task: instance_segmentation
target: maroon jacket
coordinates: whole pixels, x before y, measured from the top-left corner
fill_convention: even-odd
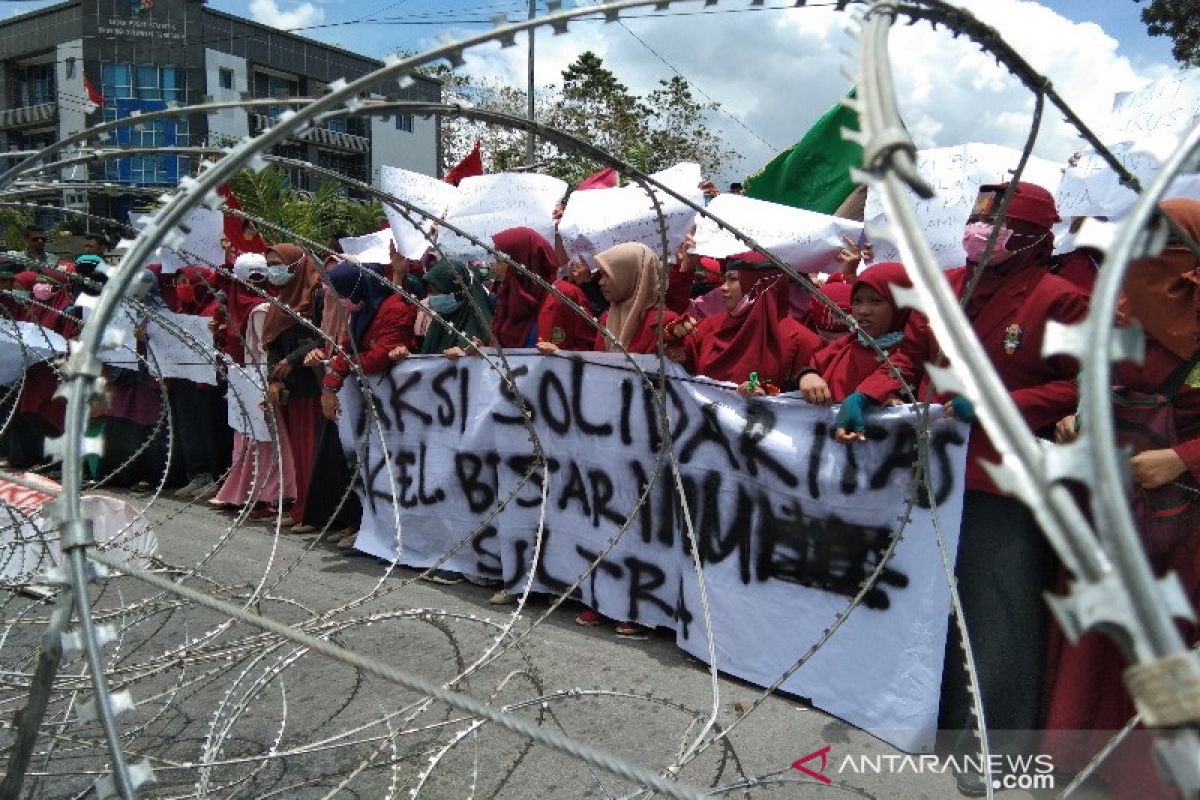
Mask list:
[[[1030,429],[1043,438],[1052,438],[1054,425],[1060,419],[1076,411],[1078,398],[1077,361],[1061,355],[1043,359],[1042,346],[1047,320],[1076,324],[1087,315],[1087,297],[1080,289],[1058,277],[1045,272],[1035,280],[1009,291],[1000,290],[971,322],[991,362]],[[891,355],[893,363],[912,386],[921,384],[925,363],[935,361],[940,349],[925,316],[914,312],[905,331],[903,341]],[[997,451],[981,425],[974,425],[969,439],[966,487],[996,494],[1001,493],[982,466],[981,461],[999,462]],[[857,388],[880,404],[899,386],[883,364]],[[961,292],[970,273],[965,267],[948,271],[946,276],[957,295]],[[935,402],[947,402],[953,395],[934,395]]]

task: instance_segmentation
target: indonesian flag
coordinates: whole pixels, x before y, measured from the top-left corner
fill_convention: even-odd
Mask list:
[[[463,178],[478,176],[483,175],[483,168],[480,150],[481,141],[477,139],[472,150],[451,170],[444,176],[443,180],[457,187]]]
[[[90,114],[104,105],[104,99],[102,95],[94,86],[86,74],[83,77],[84,90],[89,102],[90,107],[87,107],[85,113]]]

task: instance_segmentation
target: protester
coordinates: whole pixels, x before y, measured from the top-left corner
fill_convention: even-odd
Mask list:
[[[568,262],[566,270],[567,276],[556,281],[553,287],[565,300],[552,293],[548,293],[538,317],[537,330],[539,342],[548,342],[563,350],[574,351],[590,351],[594,346],[596,331],[596,323],[591,304],[584,288],[592,283],[593,274],[581,258]],[[570,306],[567,301],[574,303],[578,310]]]
[[[887,354],[900,344],[910,313],[897,307],[892,290],[893,286],[909,287],[911,283],[903,266],[895,262],[881,262],[868,268],[853,281],[850,310],[859,330],[828,343],[816,353],[810,367],[804,370],[799,380],[799,389],[806,402],[825,405],[841,401],[857,390],[861,382],[876,373],[881,359],[875,347]],[[899,395],[899,381],[891,394]]]
[[[279,244],[267,250],[268,281],[279,287],[278,304],[271,304],[263,324],[262,343],[266,348],[270,372],[269,401],[281,409],[281,422],[291,441],[296,480],[296,497],[289,516],[283,520],[284,527],[290,527],[304,516],[308,480],[313,467],[320,410],[320,387],[315,371],[304,364],[305,357],[318,344],[322,305],[319,269],[309,254],[296,244]]]
[[[8,458],[10,466],[17,469],[29,469],[49,462],[45,450],[46,439],[62,436],[65,418],[66,398],[55,396],[59,385],[59,376],[53,365],[47,362],[40,362],[26,368],[14,416],[9,423]],[[28,271],[18,273],[13,279],[18,291],[29,291],[30,298],[22,319],[37,324],[70,340],[78,334],[80,320],[72,306],[71,295],[62,273],[48,268],[36,272]]]
[[[178,378],[164,379],[173,420],[188,423],[175,425],[172,440],[177,458],[173,460],[184,473],[185,484],[174,493],[182,498],[201,498],[217,488],[217,476],[227,468],[232,445],[231,432],[226,423],[225,387]],[[184,266],[173,275],[174,312],[214,319],[218,312],[219,302],[213,290],[215,276],[212,270],[201,266]],[[212,358],[208,352],[192,350],[194,358],[198,363]]]
[[[220,509],[232,510],[253,504],[248,516],[254,519],[272,519],[281,505],[288,506],[296,497],[296,471],[288,427],[283,423],[280,405],[268,396],[261,410],[274,436],[261,442],[242,430],[234,431],[232,465],[223,484],[209,503]],[[227,338],[238,340],[242,360],[238,362],[266,382],[269,355],[262,338],[271,304],[247,291],[244,295],[230,293],[227,328],[231,328],[235,320],[244,320],[244,328],[230,330]],[[266,293],[275,294],[279,287],[267,281],[268,267],[266,258],[260,254],[247,253],[237,256],[233,266],[234,279],[240,284],[263,286]],[[257,408],[234,408],[234,414],[247,415],[261,413]]]
[[[1133,448],[1129,466],[1134,485],[1131,507],[1153,570],[1159,577],[1174,571],[1193,607],[1200,598],[1200,569],[1195,535],[1200,525],[1200,340],[1200,260],[1174,236],[1160,255],[1142,259],[1130,265],[1118,309],[1121,324],[1139,323],[1146,335],[1145,355],[1141,365],[1125,360],[1115,366],[1114,408],[1119,444]],[[1055,628],[1050,642],[1051,685],[1048,700],[1044,747],[1053,757],[1056,768],[1068,771],[1080,770],[1136,712],[1121,675],[1129,660],[1108,636],[1088,632],[1072,647]],[[1125,742],[1098,770],[1115,797],[1170,797],[1153,766],[1154,758],[1148,736],[1139,733]],[[1200,201],[1167,199],[1159,207],[1194,241],[1200,241]],[[1058,441],[1072,441],[1087,421],[1072,414],[1057,425]],[[1187,644],[1194,645],[1200,632],[1194,621],[1177,620]]]
[[[389,371],[397,356],[418,350],[415,332],[416,308],[381,280],[387,270],[383,265],[343,262],[329,271],[328,278],[333,290],[354,309],[349,315],[347,336],[342,341],[342,353],[331,353],[328,373],[322,379],[321,408],[327,423],[335,422],[341,410],[337,394],[346,379],[359,370],[365,376]],[[305,532],[327,524],[348,489],[353,478],[346,464],[335,425],[327,424],[323,427],[321,445],[309,492],[310,508],[303,525],[295,527],[293,532]],[[407,269],[406,260],[394,258],[388,279],[398,285],[404,285]],[[337,544],[343,550],[354,543],[348,530],[357,528],[357,519],[345,519],[344,532]],[[321,499],[314,508],[313,498]]]
[[[687,308],[691,271],[687,268],[670,270],[665,309],[659,301],[660,283],[663,268],[660,260],[649,247],[639,243],[628,243],[614,246],[595,256],[600,276],[598,286],[609,306],[600,318],[600,326],[605,329],[595,335],[594,349],[603,352],[658,353],[658,329],[670,330],[679,319],[679,312]],[[542,353],[552,353],[559,348],[553,343],[544,341],[538,344]]]
[[[973,424],[968,447],[965,498],[956,569],[966,628],[971,639],[985,719],[997,751],[1029,752],[1029,732],[1038,729],[1041,718],[1041,685],[1048,617],[1042,593],[1051,586],[1056,560],[1029,509],[1019,500],[1003,493],[988,475],[983,463],[1000,461],[994,446],[976,420],[967,398],[936,395],[949,415]],[[1074,410],[1078,394],[1075,361],[1062,356],[1042,357],[1042,344],[1048,321],[1075,323],[1086,315],[1086,298],[1077,288],[1048,272],[1053,246],[1052,225],[1059,220],[1051,194],[1038,185],[1019,182],[999,235],[964,309],[984,349],[1029,428],[1042,438],[1052,436],[1055,422]],[[939,728],[963,733],[950,746],[957,749],[972,747],[973,714],[955,625],[947,643]],[[946,279],[961,298],[984,257],[1006,185],[982,185],[964,233],[967,267],[947,272]],[[910,385],[919,386],[926,363],[937,361],[939,348],[924,314],[912,314],[898,348],[891,355],[892,364]],[[897,384],[888,366],[883,364],[842,402],[835,424],[842,437],[862,438],[864,407],[885,402]],[[983,790],[983,776],[968,771],[958,775],[960,788],[968,793]]]
[[[427,293],[426,304],[446,322],[432,320],[420,347],[420,353],[444,353],[448,350],[458,350],[460,355],[473,342],[485,342],[490,335],[492,317],[486,291],[478,277],[462,262],[442,259],[436,262],[421,278]]]
[[[727,312],[702,320],[685,340],[685,367],[692,373],[737,384],[744,394],[771,394],[794,389],[801,372],[810,362],[822,342],[820,338],[788,315],[790,280],[761,254],[752,251],[724,259],[725,281],[720,290]]]
[[[538,340],[537,320],[548,291],[529,275],[511,267],[506,261],[498,259],[494,262],[493,269],[497,279],[497,302],[491,325],[492,343],[505,348],[533,347]],[[534,230],[526,227],[518,227],[504,230],[492,237],[495,249],[546,283],[554,280],[558,270],[558,262],[553,246]]]

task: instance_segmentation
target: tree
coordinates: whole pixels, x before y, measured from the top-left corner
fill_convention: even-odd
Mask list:
[[[1169,36],[1173,41],[1172,54],[1179,62],[1192,66],[1200,66],[1200,0],[1151,0],[1141,12],[1141,18],[1151,36]],[[1140,4],[1143,0],[1134,0]]]
[[[336,235],[358,236],[378,230],[384,219],[381,203],[375,201],[365,203],[346,196],[345,191],[333,181],[323,179],[312,194],[298,191],[290,187],[287,172],[274,164],[260,171],[244,170],[231,178],[230,187],[246,214],[263,220],[283,230],[278,231],[264,226],[261,231],[268,242],[277,243],[300,238],[323,245]]]
[[[624,160],[642,172],[653,172],[683,161],[697,161],[707,174],[713,174],[735,156],[708,127],[708,118],[719,106],[698,103],[684,78],[677,76],[664,81],[644,98],[629,90],[595,53],[584,52],[562,72],[562,86],[545,86],[535,92],[535,120],[544,126],[570,134]],[[442,120],[444,169],[451,167],[468,152],[479,138],[486,172],[498,172],[526,166],[526,132],[462,119]],[[479,80],[443,67],[433,67],[427,73],[444,81],[444,100],[525,117],[527,101],[526,91],[490,80]],[[541,139],[536,146],[535,167],[572,184],[603,166]]]

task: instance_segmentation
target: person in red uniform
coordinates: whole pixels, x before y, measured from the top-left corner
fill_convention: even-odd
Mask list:
[[[533,347],[538,339],[536,325],[543,302],[547,295],[546,289],[529,275],[510,267],[507,262],[497,259],[494,264],[497,281],[497,304],[491,322],[492,344],[507,348]],[[558,260],[553,247],[544,237],[528,227],[517,227],[501,231],[492,237],[495,248],[516,263],[523,266],[546,283],[554,281],[558,268]]]
[[[601,292],[610,305],[599,321],[617,343],[611,345],[603,333],[597,332],[594,349],[603,352],[618,352],[622,349],[630,353],[652,354],[658,352],[659,296],[662,263],[653,250],[641,243],[625,243],[611,247],[596,255]],[[661,323],[667,331],[678,319],[678,314],[687,307],[692,273],[673,268],[668,274],[668,283]]]
[[[54,396],[60,384],[58,373],[49,362],[43,361],[30,366],[25,372],[15,414],[7,436],[9,464],[16,469],[27,469],[46,462],[44,448],[46,439],[61,436],[64,430],[66,398]],[[18,291],[30,291],[30,298],[25,308],[24,321],[33,322],[70,340],[78,335],[82,322],[72,303],[70,288],[66,283],[66,274],[52,267],[39,270],[18,273],[14,278],[14,284]]]
[[[1193,493],[1200,489],[1200,368],[1200,260],[1181,242],[1169,241],[1161,255],[1134,262],[1126,277],[1117,315],[1123,325],[1136,320],[1147,334],[1143,364],[1120,362],[1114,372],[1120,395],[1132,399],[1130,392],[1163,398],[1156,404],[1173,418],[1175,437],[1161,446],[1135,445],[1129,469],[1137,490],[1154,508],[1173,507],[1180,514],[1172,538],[1152,529],[1145,514],[1134,514],[1156,576],[1175,571],[1193,608],[1200,599],[1200,566],[1194,534],[1199,529],[1200,499]],[[1071,647],[1057,629],[1051,632],[1049,674],[1053,680],[1049,692],[1044,750],[1053,756],[1056,768],[1071,771],[1082,768],[1136,712],[1121,675],[1128,662],[1111,639],[1093,631]],[[1151,739],[1141,732],[1126,740],[1096,771],[1115,797],[1172,797],[1154,768]],[[1200,241],[1200,201],[1178,199],[1163,201],[1159,207],[1195,241]],[[1058,425],[1058,440],[1065,442],[1076,438],[1079,419],[1072,414]],[[1199,632],[1195,623],[1177,620],[1186,643],[1195,645]],[[1118,408],[1118,431],[1125,414]]]
[[[966,627],[973,649],[986,724],[992,733],[993,752],[1029,752],[1036,747],[1029,732],[1039,728],[1042,708],[1041,694],[1048,615],[1041,593],[1052,586],[1057,562],[1028,509],[1017,499],[1003,494],[988,475],[982,463],[1000,460],[984,429],[973,425],[967,451],[966,486],[956,571]],[[1042,344],[1047,322],[1076,323],[1087,314],[1087,298],[1078,288],[1048,271],[1053,248],[1052,225],[1059,220],[1052,195],[1040,186],[1019,181],[991,254],[964,310],[987,355],[1029,428],[1040,437],[1052,439],[1055,423],[1076,408],[1078,363],[1064,356],[1042,357]],[[939,729],[965,732],[950,746],[972,751],[974,723],[957,629],[952,625],[944,668]],[[963,235],[968,266],[946,272],[951,287],[962,298],[983,257],[1006,184],[982,186]],[[925,363],[936,361],[940,352],[925,315],[913,313],[892,361],[910,385],[919,386]],[[883,364],[842,403],[835,425],[843,437],[862,437],[864,407],[884,402],[896,383]],[[946,405],[947,415],[974,424],[974,412],[967,398],[938,395],[933,399]],[[985,792],[982,776],[968,770],[958,775],[960,790],[971,795]]]
[[[852,286],[851,312],[861,331],[849,333],[828,343],[816,353],[809,367],[802,371],[798,387],[807,402],[824,405],[845,400],[866,379],[873,376],[879,367],[881,360],[876,350],[866,344],[864,334],[885,352],[892,352],[899,346],[910,315],[910,310],[898,308],[892,292],[892,286],[910,287],[911,282],[903,265],[896,262],[881,262],[870,267],[854,279]],[[900,383],[896,381],[891,395],[899,395]]]
[[[723,260],[725,280],[720,290],[727,312],[701,320],[692,333],[686,337],[684,366],[692,373],[738,384],[745,393],[773,393],[795,389],[800,373],[823,343],[819,336],[789,316],[790,281],[760,253],[749,252]],[[746,386],[751,373],[755,373],[757,387]]]
[[[345,380],[354,369],[347,355],[352,355],[356,366],[365,374],[378,374],[390,370],[394,362],[417,350],[418,345],[415,333],[416,308],[382,281],[385,268],[381,265],[344,262],[328,272],[329,282],[339,295],[358,307],[351,314],[349,324],[349,340],[341,343],[345,352],[332,355],[328,372],[322,380],[321,408],[326,419],[335,420],[340,412],[337,394]]]
[[[592,308],[583,287],[592,280],[592,275],[585,262],[579,259],[568,262],[567,277],[561,278],[554,283],[555,290],[579,307],[584,313],[577,311],[553,293],[548,293],[537,319],[537,334],[539,343],[546,342],[552,344],[559,349],[571,351],[588,351],[594,348],[596,334],[595,319],[591,314]]]

